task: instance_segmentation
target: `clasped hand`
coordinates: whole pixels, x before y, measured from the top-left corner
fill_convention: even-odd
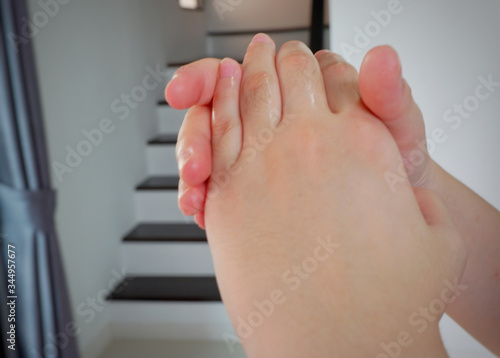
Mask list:
[[[417,332],[409,320],[411,314],[440,296],[446,282],[459,282],[465,266],[465,251],[461,238],[443,204],[431,191],[413,188],[407,177],[394,189],[387,180],[387,173],[399,173],[402,160],[399,148],[385,125],[368,109],[360,98],[356,71],[338,56],[325,50],[315,55],[301,42],[288,42],[276,53],[275,44],[266,35],[257,35],[249,47],[242,66],[230,59],[223,60],[219,68],[212,106],[193,107],[186,117],[211,115],[212,151],[210,180],[207,187],[204,218],[219,285],[226,308],[249,357],[386,357],[381,344],[397,342],[402,332],[408,335],[403,356],[445,357],[437,326],[441,314],[422,332]],[[247,336],[241,333],[256,309],[256,303],[280,294],[280,304]],[[301,283],[293,289],[285,277],[288,273]],[[330,242],[333,249],[325,256],[324,242]]]

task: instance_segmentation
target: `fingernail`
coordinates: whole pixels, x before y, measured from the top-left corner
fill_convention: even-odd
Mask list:
[[[182,170],[182,169],[192,156],[193,154],[191,147],[180,152],[178,156],[178,165],[179,171]]]
[[[230,78],[235,76],[236,71],[236,67],[234,62],[227,58],[226,58],[221,61],[219,72],[220,78]]]
[[[322,55],[331,53],[332,52],[327,49],[323,49],[318,51],[317,51],[315,55],[318,56],[322,56]]]
[[[258,33],[260,34],[255,35],[253,39],[252,38],[252,43],[272,43],[272,39],[267,35],[263,33]]]

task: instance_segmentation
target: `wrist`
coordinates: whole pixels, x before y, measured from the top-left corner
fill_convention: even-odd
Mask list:
[[[249,358],[254,358],[270,356],[275,357],[314,357],[321,358],[325,357],[340,358],[354,357],[383,358],[395,357],[408,358],[449,358],[443,344],[438,325],[438,320],[429,324],[423,332],[417,331],[403,320],[397,325],[401,328],[395,329],[394,323],[389,321],[373,323],[360,322],[352,317],[358,317],[354,313],[350,318],[315,320],[313,326],[308,322],[299,319],[299,324],[294,320],[289,319],[294,315],[289,315],[285,318],[274,317],[260,328],[254,335],[244,342],[245,350]]]

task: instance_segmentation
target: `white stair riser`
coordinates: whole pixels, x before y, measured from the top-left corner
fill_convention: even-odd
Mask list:
[[[208,56],[215,57],[230,57],[241,60],[244,56],[248,45],[251,41],[254,35],[253,33],[248,35],[244,34],[242,35],[208,36],[206,41],[207,45]],[[273,33],[270,34],[273,39],[276,43],[277,48],[278,48],[287,41],[298,40],[308,44],[309,42],[309,31],[291,31],[293,32]],[[329,41],[329,30],[324,30],[324,42],[326,47],[328,47]]]
[[[484,347],[473,337],[467,332],[457,323],[446,314],[445,313],[439,324],[439,326],[444,345],[450,357],[465,358],[471,357],[478,358],[494,358],[495,356]]]
[[[184,223],[182,222],[191,223],[195,221],[192,218],[184,216],[180,211],[177,204],[177,191],[175,190],[168,191],[158,190],[154,190],[150,191],[136,191],[135,197],[137,220],[140,222],[171,222]]]
[[[159,105],[157,108],[158,120],[159,133],[178,133],[183,121],[184,117],[188,110],[177,110],[171,107],[163,105]]]
[[[161,339],[184,340],[223,340],[229,334],[236,337],[222,302],[148,302],[124,302],[114,301],[110,306],[113,317],[112,327],[114,338],[129,339]]]
[[[147,242],[143,243],[127,242],[122,245],[122,254],[123,264],[127,271],[127,274],[135,276],[161,276],[170,275],[174,276],[191,275],[197,276],[198,275],[205,276],[214,275],[214,268],[208,244],[206,242],[194,243],[189,242],[185,243]]]
[[[170,82],[170,81],[175,73],[180,67],[181,66],[168,66],[167,68],[166,66],[165,73],[166,83]]]
[[[147,154],[147,159],[148,175],[178,175],[178,169],[175,154],[175,145],[149,145],[146,152]]]

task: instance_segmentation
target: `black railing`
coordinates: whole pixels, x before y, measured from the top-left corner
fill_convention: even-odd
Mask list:
[[[316,52],[324,48],[324,24],[323,26],[324,19],[324,0],[313,0],[312,3],[311,21],[310,38],[310,47],[313,52]]]

